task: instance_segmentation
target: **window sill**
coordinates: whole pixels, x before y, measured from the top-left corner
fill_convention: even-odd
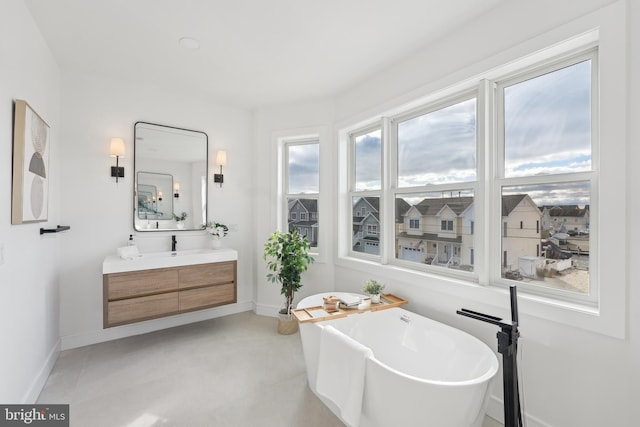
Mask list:
[[[386,279],[391,291],[400,295],[414,295],[419,295],[421,288],[454,298],[462,306],[472,309],[474,304],[490,305],[500,310],[509,310],[509,292],[507,286],[489,285],[485,286],[474,281],[414,270],[395,265],[384,265],[374,261],[349,256],[338,258],[335,263],[337,267],[345,268],[366,274],[379,276]],[[519,311],[520,316],[532,316],[545,321],[582,329],[587,331],[623,339],[626,333],[624,311],[607,310],[601,305],[596,307],[554,299],[550,297],[535,295],[519,289],[518,293]],[[425,301],[414,301],[423,306]],[[615,302],[611,302],[609,306],[616,306]]]

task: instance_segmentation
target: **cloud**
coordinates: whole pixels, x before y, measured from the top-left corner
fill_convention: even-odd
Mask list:
[[[356,178],[356,190],[373,190],[381,188],[381,130],[377,130],[368,134],[359,136],[355,140],[355,156]]]
[[[590,186],[589,182],[583,181],[577,181],[579,182],[542,184],[521,186],[503,187],[502,195],[517,194],[528,194],[537,206],[552,205],[577,205],[583,207],[590,204]]]
[[[545,173],[557,173],[582,171],[591,169],[591,61],[584,62],[522,82],[505,88],[505,177],[521,176]]]
[[[293,194],[310,193],[317,193],[319,190],[319,144],[288,145],[288,149],[289,193]]]
[[[398,123],[398,172],[400,186],[435,184],[450,182],[461,182],[472,181],[476,179],[476,99],[474,98]]]

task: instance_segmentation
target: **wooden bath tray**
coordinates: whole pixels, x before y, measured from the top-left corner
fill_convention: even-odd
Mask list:
[[[313,322],[317,322],[344,317],[352,314],[361,313],[368,311],[376,311],[400,306],[408,303],[408,301],[396,296],[392,294],[386,294],[381,296],[381,302],[376,304],[372,303],[370,308],[362,310],[358,309],[357,306],[353,308],[347,308],[341,307],[338,311],[330,313],[324,310],[322,305],[292,310],[292,313],[300,323]]]

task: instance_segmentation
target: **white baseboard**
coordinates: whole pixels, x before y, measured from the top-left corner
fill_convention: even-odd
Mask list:
[[[35,404],[56,362],[61,350],[61,341],[59,338],[48,355],[42,367],[31,383],[27,391],[22,399],[22,404]]]
[[[191,312],[168,317],[150,320],[132,324],[114,327],[86,333],[65,336],[61,337],[61,349],[64,350],[81,347],[98,343],[141,334],[183,325],[247,311],[254,311],[255,304],[251,301],[246,301],[204,310]]]
[[[503,399],[495,396],[491,394],[489,401],[486,413],[488,416],[504,424],[504,412]],[[550,424],[546,423],[539,419],[527,413],[523,414],[526,419],[524,424],[528,427],[552,427]]]

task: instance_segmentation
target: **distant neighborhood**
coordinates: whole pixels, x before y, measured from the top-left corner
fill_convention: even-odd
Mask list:
[[[522,277],[535,277],[565,270],[574,266],[571,259],[574,255],[589,255],[589,235],[590,215],[589,206],[580,207],[576,205],[553,205],[537,206],[527,194],[502,195],[502,230],[501,263],[504,277],[518,279]],[[439,198],[426,198],[417,203],[411,204],[401,198],[396,199],[395,236],[395,254],[398,259],[444,267],[472,271],[475,263],[476,249],[474,240],[475,226],[474,198],[470,197],[443,197]],[[353,251],[371,254],[380,254],[380,209],[378,197],[363,197],[353,201],[352,246]],[[289,204],[289,229],[297,228],[316,247],[318,229],[317,200],[307,199],[290,199]]]

